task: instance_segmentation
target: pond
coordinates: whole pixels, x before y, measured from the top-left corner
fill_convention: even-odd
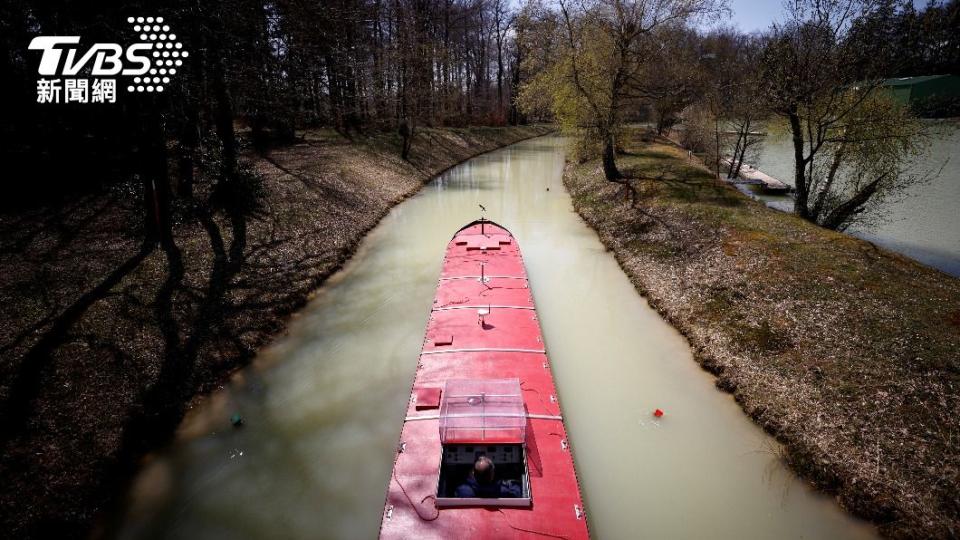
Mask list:
[[[929,181],[909,188],[901,200],[888,202],[884,208],[885,220],[871,227],[853,228],[848,232],[956,276],[960,275],[960,209],[960,124],[956,121],[926,121],[932,136],[929,152],[923,162],[915,164],[920,170],[931,172]],[[788,135],[773,133],[763,141],[756,164],[759,169],[793,186],[793,153],[792,142]],[[762,199],[782,209],[792,209],[793,200],[786,196],[759,195]]]

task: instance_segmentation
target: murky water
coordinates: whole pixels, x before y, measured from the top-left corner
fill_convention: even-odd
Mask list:
[[[283,336],[232,383],[188,416],[173,446],[155,455],[140,473],[119,526],[123,538],[373,538],[377,534],[394,452],[445,245],[457,228],[479,215],[478,203],[487,207],[487,216],[513,230],[523,249],[574,450],[592,533],[599,538],[865,538],[874,536],[874,529],[846,515],[832,499],[816,494],[781,466],[775,443],[746,418],[730,396],[715,389],[712,378],[696,365],[684,340],[639,297],[610,254],[574,212],[562,184],[563,139],[547,137],[529,141],[474,159],[452,170],[396,209],[372,232],[348,266],[325,285]],[[229,419],[235,411],[243,415],[245,427],[232,429]],[[651,411],[658,407],[667,412],[661,421],[653,421]]]
[[[901,200],[890,202],[886,207],[887,214],[884,221],[872,227],[859,227],[849,232],[956,276],[960,276],[960,225],[957,220],[960,203],[960,123],[953,121],[926,121],[931,133],[931,143],[928,154],[922,162],[915,165],[921,170],[931,173],[929,182],[911,187]],[[759,169],[789,184],[793,185],[793,154],[792,143],[786,134],[774,134],[764,140],[757,164]],[[793,201],[785,196],[765,196],[761,199],[778,206],[792,209]]]

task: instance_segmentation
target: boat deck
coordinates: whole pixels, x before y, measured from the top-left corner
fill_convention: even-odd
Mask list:
[[[448,245],[405,418],[388,492],[380,532],[381,538],[588,538],[587,523],[568,438],[519,246],[510,232],[492,222],[474,222],[458,232]],[[532,504],[529,508],[454,507],[437,509],[435,500],[441,455],[438,409],[430,402],[448,379],[498,379],[519,378],[527,415],[526,442]]]

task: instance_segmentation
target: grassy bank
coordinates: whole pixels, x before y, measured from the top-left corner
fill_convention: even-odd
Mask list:
[[[84,537],[98,512],[112,505],[142,454],[166,442],[194,397],[219,385],[230,371],[244,364],[264,342],[284,327],[286,316],[306,302],[308,295],[349,257],[362,237],[395,205],[443,170],[477,154],[549,131],[544,127],[418,129],[409,163],[400,159],[400,138],[390,134],[348,140],[332,132],[308,131],[298,144],[272,150],[265,156],[250,156],[252,172],[238,213],[218,204],[207,183],[197,184],[195,202],[176,208],[175,247],[143,247],[137,187],[123,185],[62,204],[0,215],[0,355],[0,402],[8,414],[0,471],[4,486],[0,499],[0,523],[6,537]]]
[[[630,132],[618,162],[636,193],[604,180],[599,160],[567,165],[564,178],[578,212],[598,233],[641,293],[688,338],[699,362],[718,377],[717,386],[732,392],[747,413],[785,444],[785,459],[803,476],[833,494],[851,511],[876,521],[884,534],[897,537],[957,537],[960,533],[960,344],[960,280],[855,238],[821,229],[796,217],[767,208],[720,181],[668,141],[637,131]]]

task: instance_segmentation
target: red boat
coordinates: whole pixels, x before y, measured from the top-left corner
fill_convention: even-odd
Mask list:
[[[414,381],[386,499],[379,537],[384,538],[523,538],[531,537],[584,538],[590,537],[571,450],[519,246],[508,229],[482,218],[460,229],[449,242]]]

